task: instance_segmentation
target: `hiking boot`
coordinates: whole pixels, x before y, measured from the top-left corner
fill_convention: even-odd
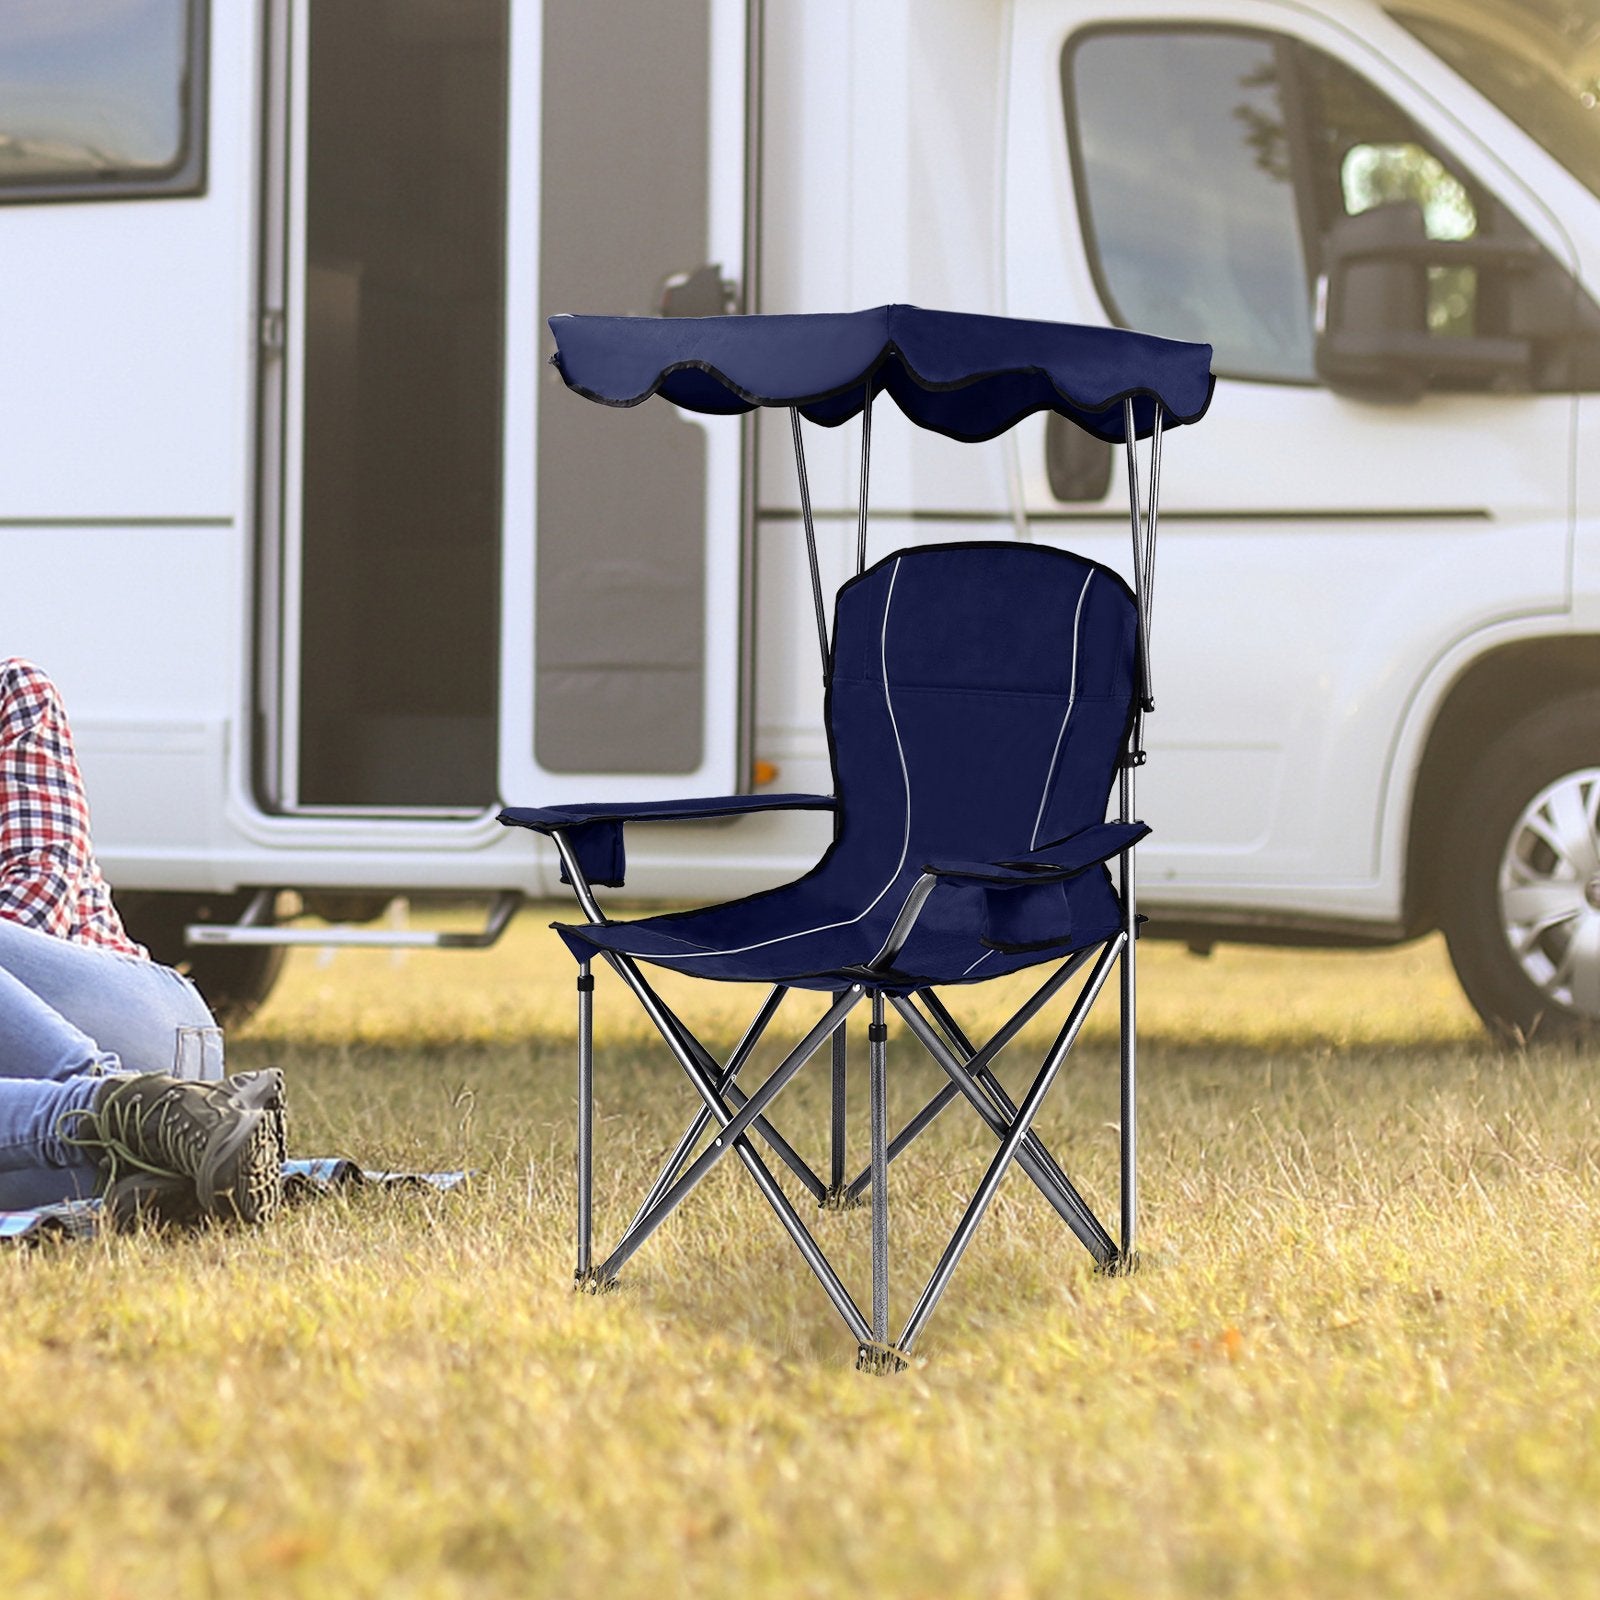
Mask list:
[[[104,1197],[106,1212],[114,1228],[128,1229],[140,1223],[157,1228],[195,1228],[207,1219],[194,1182],[187,1176],[136,1170],[121,1175],[107,1187]],[[274,1070],[236,1074],[223,1085],[211,1080],[202,1086],[214,1092],[221,1090],[240,1098],[247,1105],[258,1105],[272,1128],[274,1150],[280,1168],[287,1159],[287,1126],[285,1098],[281,1073]]]
[[[262,1069],[232,1075],[221,1084],[212,1084],[213,1088],[227,1087],[251,1104],[258,1104],[272,1125],[279,1166],[289,1159],[286,1099],[282,1072],[278,1069]]]
[[[137,1174],[190,1180],[202,1215],[261,1223],[277,1212],[282,1200],[281,1157],[283,1088],[281,1072],[269,1069],[211,1083],[179,1080],[163,1074],[143,1074],[109,1081],[69,1142],[94,1152],[107,1174],[108,1189],[133,1204],[151,1188],[131,1181]],[[178,1192],[168,1185],[160,1192],[171,1200]]]
[[[237,1169],[239,1177],[231,1191],[230,1208],[245,1222],[267,1221],[281,1209],[283,1201],[282,1172],[286,1142],[283,1075],[274,1068],[224,1079],[224,1085],[246,1108],[259,1110],[262,1120],[261,1129],[254,1139],[246,1161]]]
[[[194,1228],[206,1221],[206,1214],[200,1203],[194,1182],[186,1176],[139,1171],[123,1174],[108,1185],[104,1195],[105,1214],[113,1228],[122,1231],[142,1224],[155,1228]]]

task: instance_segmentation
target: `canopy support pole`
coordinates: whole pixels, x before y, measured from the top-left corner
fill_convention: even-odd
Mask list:
[[[1119,776],[1119,813],[1124,822],[1135,819],[1136,765],[1143,760],[1142,727],[1144,715],[1153,709],[1149,653],[1164,407],[1157,399],[1152,420],[1148,512],[1141,513],[1134,404],[1131,398],[1123,402],[1133,554],[1133,579],[1138,625],[1140,666],[1143,676],[1127,751]],[[1119,889],[1123,911],[1122,960],[1120,974],[1120,1238],[1116,1264],[1130,1269],[1137,1261],[1136,951],[1138,934],[1137,889],[1132,849],[1122,851],[1119,870]]]
[[[805,533],[822,668],[826,678],[829,656],[829,639],[821,581],[813,512],[801,428],[801,419],[798,407],[791,407],[790,412],[798,482]]]
[[[1148,617],[1145,578],[1147,567],[1145,553],[1144,520],[1139,481],[1134,401],[1130,398],[1124,401],[1125,450],[1132,543],[1132,582],[1137,610],[1139,665],[1141,675],[1140,698],[1147,703],[1151,697],[1151,687],[1148,641]],[[1136,712],[1135,730],[1139,720]]]
[[[1151,453],[1149,470],[1148,508],[1146,517],[1147,533],[1143,582],[1145,612],[1144,623],[1147,636],[1153,615],[1154,584],[1160,473],[1163,430],[1164,409],[1159,400],[1155,407],[1151,437]]]
[[[858,576],[865,570],[867,545],[867,523],[871,436],[872,397],[869,385],[862,411],[861,459],[858,504],[858,539],[856,572]]]

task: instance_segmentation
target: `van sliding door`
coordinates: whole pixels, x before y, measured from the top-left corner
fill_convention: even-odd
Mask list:
[[[495,802],[503,387],[506,120],[509,0],[282,0],[273,8],[275,180],[265,286],[264,700],[270,711],[260,766],[269,803],[282,810],[479,812]]]
[[[746,0],[607,0],[549,0],[515,11],[513,53],[506,527],[500,776],[506,798],[521,801],[726,791],[739,787],[742,424],[721,418],[706,426],[654,401],[619,413],[569,394],[545,359],[554,347],[544,320],[553,313],[703,314],[735,309],[744,275]]]

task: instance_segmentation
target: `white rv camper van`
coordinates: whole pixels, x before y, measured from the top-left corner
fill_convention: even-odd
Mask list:
[[[1501,1026],[1557,1032],[1600,1014],[1600,110],[1600,10],[1593,0],[84,0],[10,0],[0,22],[0,649],[47,665],[73,707],[101,854],[135,930],[236,1009],[263,995],[292,926],[271,925],[284,890],[357,923],[399,891],[481,896],[487,908],[555,889],[555,862],[539,839],[493,821],[508,803],[829,787],[815,636],[784,417],[697,422],[662,405],[621,416],[571,397],[547,368],[546,314],[838,310],[894,302],[1139,328],[1213,343],[1218,384],[1207,425],[1168,444],[1142,876],[1153,935],[1379,945],[1443,926],[1471,999]],[[887,410],[874,436],[874,556],[901,543],[978,537],[1056,542],[1126,565],[1128,536],[1109,449],[1041,418],[978,450],[899,426]],[[630,894],[719,895],[772,882],[815,856],[827,820],[796,813],[630,834]],[[849,428],[807,443],[828,578],[853,570],[856,439]]]

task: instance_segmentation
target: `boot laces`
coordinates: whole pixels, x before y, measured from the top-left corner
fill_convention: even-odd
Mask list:
[[[107,1169],[108,1187],[127,1169],[158,1175],[193,1178],[199,1170],[209,1135],[183,1107],[184,1090],[176,1084],[162,1093],[153,1104],[141,1103],[137,1097],[106,1093],[98,1107],[67,1112],[75,1127],[86,1117],[95,1132],[81,1136],[62,1130],[63,1143],[97,1152]]]

